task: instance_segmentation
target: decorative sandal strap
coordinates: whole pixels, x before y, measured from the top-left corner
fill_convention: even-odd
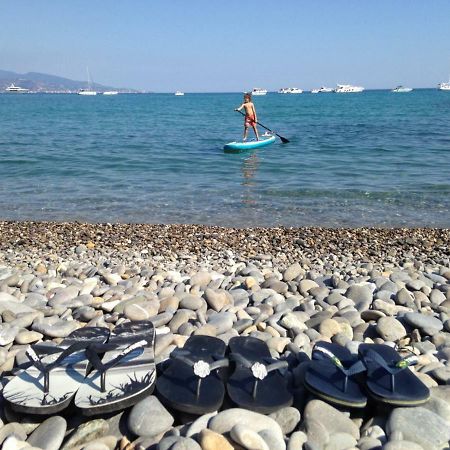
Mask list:
[[[197,398],[199,398],[202,381],[204,379],[210,375],[212,371],[216,370],[223,367],[228,367],[230,361],[226,358],[222,358],[210,363],[203,360],[193,360],[192,355],[188,350],[180,349],[174,352],[170,355],[175,359],[182,362],[192,368],[194,373],[197,378],[196,394]],[[217,355],[214,355],[212,357],[216,359]]]
[[[393,392],[395,389],[395,375],[409,367],[413,365],[417,364],[418,360],[415,355],[411,355],[407,357],[401,359],[397,361],[393,361],[389,362],[384,359],[379,353],[372,350],[368,350],[365,356],[366,360],[370,360],[376,363],[391,375],[391,391]]]
[[[239,353],[232,353],[229,358],[233,360],[244,367],[250,370],[254,378],[254,382],[253,386],[252,393],[253,398],[255,398],[259,381],[264,380],[270,372],[283,369],[288,367],[288,361],[278,361],[271,358],[265,358],[261,361],[254,362],[250,361]],[[270,364],[268,363],[273,362]]]
[[[88,343],[86,342],[77,342],[65,349],[40,346],[36,348],[31,347],[25,352],[33,365],[44,374],[44,393],[48,393],[49,389],[49,372],[56,367],[61,366],[64,359],[73,354],[82,350],[86,350]],[[43,357],[56,354],[60,353],[57,359],[50,363],[46,364],[43,361]]]
[[[134,351],[143,348],[145,348],[148,344],[147,340],[143,339],[143,340],[132,343],[113,359],[104,364],[98,355],[100,353],[105,353],[105,348],[110,349],[110,345],[102,346],[103,345],[98,346],[94,345],[87,348],[86,352],[90,362],[94,368],[100,372],[101,382],[101,389],[104,393],[106,389],[105,383],[106,379],[106,372],[113,367],[117,365],[128,355]]]
[[[344,381],[343,392],[346,392],[348,383],[348,378],[357,374],[367,371],[367,369],[363,362],[359,360],[355,362],[350,366],[346,368],[338,357],[332,352],[326,348],[319,345],[314,346],[314,355],[315,357],[319,356],[319,360],[329,360],[341,371],[344,376]]]

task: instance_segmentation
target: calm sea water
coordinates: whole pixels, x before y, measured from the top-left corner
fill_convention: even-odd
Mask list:
[[[407,94],[396,94],[386,91],[369,91],[359,94],[280,95],[272,94],[254,99],[260,121],[291,140],[289,144],[276,144],[254,152],[227,155],[222,150],[224,143],[241,138],[243,119],[232,110],[240,104],[242,94],[188,94],[183,97],[160,94],[83,97],[75,95],[0,95],[0,219],[73,220],[96,222],[197,223],[233,226],[304,226],[450,226],[450,93],[433,90],[417,90]]]

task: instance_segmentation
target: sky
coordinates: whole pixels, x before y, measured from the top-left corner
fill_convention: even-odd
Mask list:
[[[256,87],[274,90],[284,87],[314,88],[323,85],[334,86],[338,83],[349,83],[371,88],[391,88],[401,84],[413,87],[435,87],[438,83],[450,79],[450,0],[442,0],[195,0],[135,0],[131,1],[87,0],[0,0],[0,69],[18,72],[41,72],[85,81],[87,65],[95,82],[116,87],[126,87],[158,92],[241,92]]]

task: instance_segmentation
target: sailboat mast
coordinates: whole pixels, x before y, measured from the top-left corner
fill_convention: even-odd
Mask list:
[[[89,70],[87,66],[86,68],[87,72],[88,86],[88,90],[90,91],[92,90],[91,85],[91,80]]]

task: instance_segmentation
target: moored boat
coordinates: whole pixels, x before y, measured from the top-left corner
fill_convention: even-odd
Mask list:
[[[87,76],[88,80],[87,82],[88,86],[87,89],[80,89],[78,93],[78,95],[87,96],[93,96],[97,95],[97,92],[96,91],[92,89],[91,84],[92,84],[90,76],[89,70],[90,69],[86,68],[87,72]]]
[[[364,87],[359,86],[355,86],[348,84],[338,84],[335,90],[333,91],[336,93],[359,93],[364,91]]]
[[[324,86],[322,86],[318,89],[311,90],[311,93],[315,94],[320,93],[330,93],[334,91],[332,90],[334,89],[330,88]]]
[[[183,96],[185,95],[184,92],[178,91],[176,91],[174,95],[177,96]]]
[[[113,96],[114,95],[118,95],[118,91],[106,91],[102,93],[104,94],[103,95]]]
[[[5,89],[6,92],[13,93],[28,93],[29,91],[29,89],[23,88],[19,86],[17,86],[13,83]]]
[[[298,88],[282,88],[277,92],[280,94],[299,94],[303,93],[303,90]]]
[[[449,82],[443,82],[438,85],[438,89],[441,90],[446,91],[450,91],[450,79]]]
[[[253,88],[252,92],[252,95],[257,96],[262,96],[267,94],[267,90],[265,89],[257,88]]]
[[[407,87],[401,86],[397,86],[397,87],[391,90],[391,92],[398,93],[405,93],[410,92],[414,89]]]

